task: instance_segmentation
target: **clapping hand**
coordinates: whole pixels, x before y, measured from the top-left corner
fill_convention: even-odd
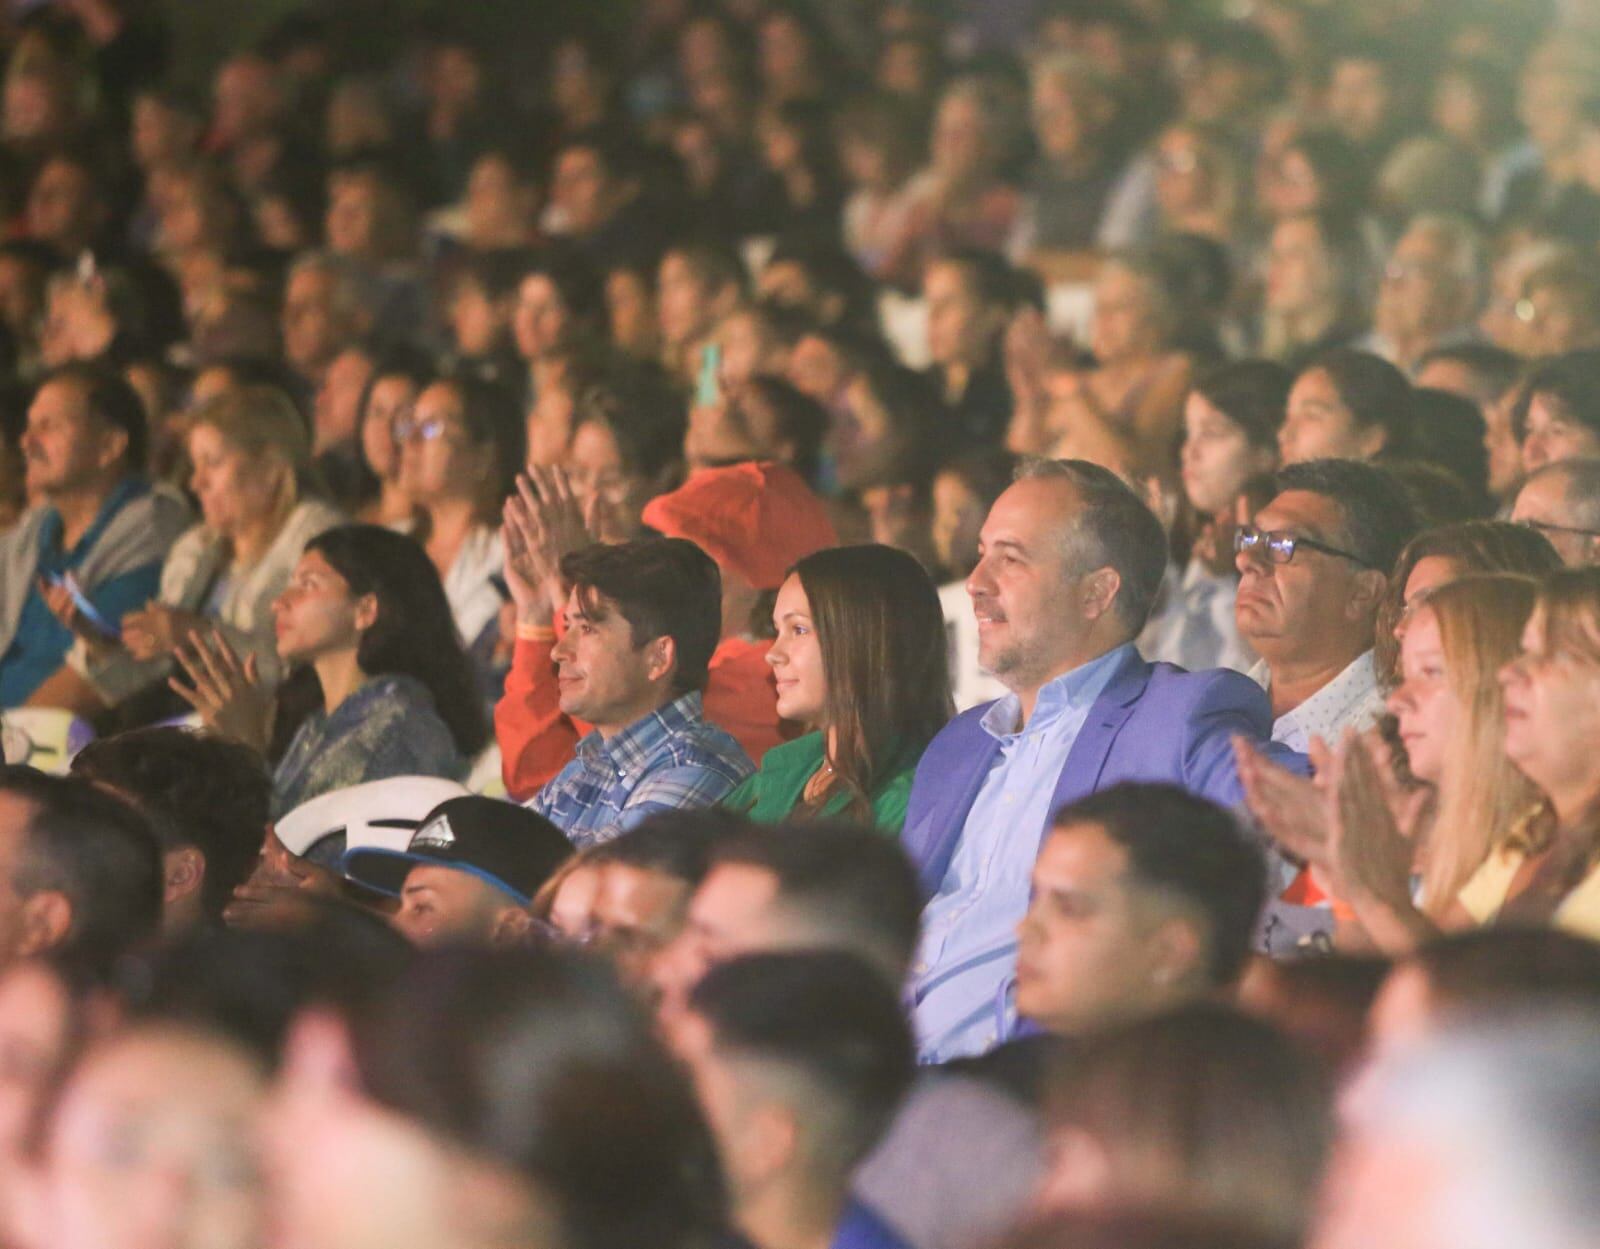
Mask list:
[[[1326,868],[1329,863],[1329,832],[1324,798],[1316,782],[1291,772],[1265,757],[1252,741],[1237,735],[1233,740],[1240,781],[1244,789],[1247,807],[1258,822],[1289,855],[1316,868]]]
[[[141,610],[128,612],[123,619],[122,640],[124,647],[135,660],[144,661],[173,654],[187,637],[207,626],[204,617],[152,600]]]
[[[506,501],[503,511],[504,574],[520,623],[546,627],[565,604],[566,589],[559,570],[564,556],[596,541],[591,525],[597,521],[598,502],[592,502],[586,517],[563,469],[532,466],[517,478],[515,493]]]
[[[1328,769],[1329,862],[1341,896],[1352,900],[1366,898],[1392,908],[1409,908],[1411,902],[1410,878],[1417,848],[1417,838],[1428,797],[1426,789],[1407,790],[1395,775],[1393,761],[1381,743],[1348,730],[1332,754]]]
[[[273,698],[260,678],[256,657],[250,654],[242,662],[220,632],[208,640],[198,629],[189,634],[187,647],[180,647],[174,654],[192,684],[186,685],[176,676],[169,679],[169,686],[195,708],[206,727],[219,734],[234,738],[264,752],[270,737]]]

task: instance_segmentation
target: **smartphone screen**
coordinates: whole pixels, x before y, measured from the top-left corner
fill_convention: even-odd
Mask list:
[[[702,351],[695,398],[696,405],[706,407],[715,406],[720,400],[720,382],[719,377],[721,358],[721,345],[713,341],[706,344]]]
[[[115,639],[120,637],[120,629],[111,623],[87,597],[70,574],[46,574],[46,580],[52,584],[64,587],[81,615],[96,631],[106,637]]]

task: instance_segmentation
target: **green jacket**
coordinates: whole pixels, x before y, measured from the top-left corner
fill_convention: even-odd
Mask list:
[[[761,822],[778,822],[788,818],[801,803],[805,786],[824,762],[824,740],[821,732],[814,732],[767,750],[759,771],[745,780],[722,801],[725,808]],[[891,769],[870,794],[874,825],[881,831],[898,837],[904,821],[913,777],[921,752],[899,751],[891,762]],[[834,793],[820,813],[824,816],[841,816],[849,802],[846,793]]]

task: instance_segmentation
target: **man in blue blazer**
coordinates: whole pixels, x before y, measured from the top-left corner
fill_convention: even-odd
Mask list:
[[[1029,463],[992,507],[980,535],[980,561],[966,584],[979,625],[979,662],[1011,691],[1006,697],[958,716],[931,742],[915,776],[901,842],[916,864],[928,900],[912,987],[921,1058],[938,1062],[983,1051],[1003,1037],[1010,1019],[1009,991],[1015,960],[1015,927],[1026,909],[1032,864],[1055,811],[1063,805],[1121,781],[1167,781],[1229,807],[1243,802],[1230,743],[1235,735],[1247,736],[1283,762],[1304,767],[1302,758],[1268,743],[1272,720],[1267,695],[1252,681],[1232,671],[1191,672],[1142,660],[1133,644],[1151,609],[1166,566],[1166,538],[1155,516],[1117,476],[1091,462],[1067,460]],[[1088,891],[1072,900],[1078,923],[1113,931],[1100,909],[1107,901]]]

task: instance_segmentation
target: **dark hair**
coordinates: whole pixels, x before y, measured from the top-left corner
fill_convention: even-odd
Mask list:
[[[1488,455],[1485,443],[1486,423],[1480,405],[1455,393],[1433,388],[1417,388],[1412,391],[1411,403],[1415,427],[1417,458],[1451,473],[1465,488],[1472,498],[1482,501],[1485,511],[1488,497]]]
[[[182,940],[156,949],[146,957],[127,961],[118,971],[122,996],[131,1017],[195,1024],[227,1036],[250,1048],[269,1068],[277,1064],[285,1035],[297,1012],[313,1004],[349,1013],[370,1004],[392,986],[416,956],[416,948],[377,913],[333,897],[308,896],[300,902],[306,910],[303,924],[274,930],[230,928],[200,929]]]
[[[1274,1235],[1252,1229],[1242,1229],[1231,1221],[1203,1218],[1162,1210],[1118,1208],[1082,1208],[1032,1215],[995,1244],[998,1249],[1296,1249],[1302,1242],[1298,1235]]]
[[[736,863],[770,871],[777,881],[776,905],[807,929],[813,946],[848,950],[868,961],[897,986],[903,978],[917,940],[923,901],[913,868],[901,847],[878,832],[850,824],[823,820],[791,824],[751,825],[713,850],[713,866]]]
[[[119,372],[99,364],[82,361],[73,361],[49,370],[39,382],[40,389],[53,383],[64,382],[74,386],[80,391],[91,418],[125,434],[127,440],[122,462],[128,472],[142,472],[147,459],[148,435],[146,415],[138,394]]]
[[[736,406],[745,407],[754,402],[766,405],[776,420],[776,434],[780,441],[788,441],[794,449],[791,467],[810,484],[815,481],[820,464],[823,445],[831,419],[826,408],[782,378],[764,374],[752,377],[729,401]]]
[[[359,1083],[372,1098],[427,1129],[526,1176],[551,1203],[571,1249],[634,1249],[641,1244],[677,1249],[702,1245],[723,1226],[725,1201],[715,1146],[686,1078],[657,1042],[650,1024],[605,965],[561,951],[489,952],[460,949],[426,953],[376,1009],[357,1015],[350,1033]]]
[[[608,368],[605,380],[576,396],[573,431],[590,422],[602,422],[614,437],[625,471],[661,487],[681,460],[687,424],[687,409],[684,397],[658,367],[642,365]]]
[[[1324,496],[1338,505],[1341,515],[1340,544],[1369,568],[1389,576],[1402,549],[1420,529],[1414,509],[1401,485],[1383,468],[1364,462],[1335,459],[1320,459],[1287,466],[1274,475],[1278,492],[1304,491]]]
[[[603,279],[590,262],[574,250],[562,247],[547,247],[527,255],[516,280],[517,286],[530,277],[544,276],[555,289],[567,314],[583,333],[597,334],[605,323],[606,313],[605,289]]]
[[[721,576],[714,561],[694,543],[679,538],[654,538],[619,544],[595,544],[569,554],[561,562],[561,575],[591,615],[600,617],[596,595],[611,601],[629,625],[631,641],[636,648],[663,636],[672,638],[677,656],[671,685],[675,696],[704,689],[710,660],[721,634]]]
[[[959,268],[971,295],[979,304],[988,307],[1010,307],[1016,291],[1013,268],[1003,255],[993,250],[975,247],[951,247],[936,254],[929,260],[928,267],[941,264]]]
[[[742,295],[746,288],[746,270],[737,253],[726,244],[706,238],[690,237],[672,243],[665,249],[662,259],[675,256],[681,259],[701,285],[711,292],[720,291],[730,286]]]
[[[489,471],[480,482],[476,514],[481,523],[497,524],[504,501],[514,488],[516,474],[522,469],[525,457],[525,422],[509,389],[496,382],[465,374],[455,374],[438,380],[432,384],[446,386],[455,392],[461,405],[463,425],[472,447],[491,450],[492,460]]]
[[[947,474],[956,478],[971,492],[986,512],[1015,478],[1020,459],[1016,453],[1000,448],[986,448],[961,453],[939,464],[936,476]]]
[[[1386,437],[1380,455],[1392,458],[1404,458],[1412,452],[1415,440],[1411,385],[1400,369],[1375,354],[1350,348],[1337,348],[1318,355],[1300,371],[1300,377],[1315,370],[1327,374],[1340,401],[1349,411],[1358,428],[1380,427]]]
[[[810,1175],[831,1187],[844,1188],[853,1169],[882,1136],[912,1081],[915,1070],[913,1040],[895,989],[873,968],[849,952],[821,950],[747,955],[713,965],[690,992],[689,1007],[710,1025],[714,1050],[736,1063],[741,1060],[782,1068],[784,1079],[797,1081],[791,1108],[807,1127],[802,1148]]]
[[[1455,363],[1468,370],[1474,377],[1474,397],[1482,406],[1495,402],[1515,386],[1523,371],[1524,361],[1513,352],[1485,343],[1472,342],[1458,345],[1434,348],[1423,355],[1418,364],[1419,373],[1432,363]]]
[[[269,817],[271,778],[259,753],[241,743],[212,734],[169,726],[155,726],[124,732],[89,743],[72,761],[71,772],[113,789],[137,805],[147,816],[165,851],[190,845],[201,852],[206,863],[200,894],[201,911],[209,920],[218,921],[235,887],[243,882],[253,869]]]
[[[8,886],[22,899],[41,892],[60,892],[70,904],[70,925],[58,949],[92,967],[109,968],[117,958],[157,934],[161,919],[164,879],[160,847],[148,820],[134,807],[83,778],[50,776],[21,764],[0,766],[0,791],[26,802],[30,808]]]
[[[358,666],[369,676],[396,674],[411,676],[425,685],[460,754],[469,757],[476,754],[490,737],[470,664],[459,639],[452,613],[435,568],[420,547],[409,538],[381,526],[354,524],[331,528],[307,543],[306,552],[318,551],[350,587],[352,597],[374,594],[378,603],[376,621],[361,635],[357,652]]]
[[[1051,1128],[1080,1130],[1093,1139],[1104,1159],[1106,1204],[1141,1206],[1233,1221],[1256,1233],[1296,1236],[1305,1230],[1333,1132],[1330,1082],[1314,1059],[1272,1025],[1227,1006],[1197,1002],[1090,1038],[1067,1067],[1048,1101]]]
[[[830,741],[834,783],[848,795],[851,814],[871,819],[871,794],[889,767],[913,753],[918,756],[953,714],[943,613],[935,586],[921,565],[908,553],[883,544],[827,548],[801,559],[793,568],[805,592],[821,653],[826,688],[822,727]]]
[[[1285,152],[1298,151],[1311,166],[1321,189],[1319,208],[1351,223],[1367,200],[1369,170],[1360,150],[1342,134],[1328,126],[1305,129],[1286,146]]]
[[[1222,365],[1201,376],[1194,384],[1193,391],[1240,429],[1252,446],[1276,451],[1276,434],[1284,422],[1293,375],[1279,363],[1263,359],[1248,359]]]
[[[697,886],[708,870],[716,846],[747,826],[747,821],[727,811],[713,808],[692,810],[667,810],[656,813],[612,840],[598,845],[588,859],[591,864],[616,863],[669,876],[692,887]]]
[[[1582,426],[1600,438],[1600,350],[1582,350],[1551,357],[1536,364],[1526,377],[1512,412],[1513,429],[1519,442],[1526,437],[1528,412],[1534,400],[1540,398],[1557,409],[1563,419]]]
[[[876,289],[871,279],[852,255],[835,243],[824,243],[809,235],[787,235],[779,238],[763,267],[763,271],[780,264],[794,265],[801,270],[818,299],[811,310],[820,316],[822,300],[830,296],[838,299],[838,311],[831,319],[831,324],[870,332],[876,328]]]
[[[865,361],[857,378],[885,414],[888,428],[885,437],[893,452],[874,458],[867,473],[841,473],[840,486],[855,491],[883,484],[910,484],[920,496],[931,484],[935,454],[942,439],[949,436],[937,428],[945,411],[929,377],[889,360]]]
[[[1140,887],[1171,894],[1206,919],[1208,978],[1216,985],[1228,985],[1239,977],[1249,953],[1253,931],[1266,897],[1266,871],[1262,852],[1227,811],[1212,802],[1169,784],[1124,782],[1064,806],[1053,816],[1052,829],[1058,831],[1077,824],[1095,824],[1127,854],[1129,877]]]
[[[1075,527],[1067,539],[1068,563],[1080,572],[1108,566],[1118,572],[1121,583],[1116,596],[1116,611],[1130,634],[1137,635],[1147,621],[1167,568],[1167,541],[1160,522],[1141,499],[1120,477],[1097,463],[1076,459],[1064,460],[1026,459],[1017,473],[1018,480],[1063,478],[1071,483],[1081,502]]]
[[[1472,520],[1423,530],[1408,542],[1397,558],[1377,616],[1375,632],[1375,661],[1381,681],[1392,686],[1398,679],[1399,646],[1394,634],[1404,609],[1404,588],[1417,564],[1429,557],[1444,558],[1459,566],[1461,575],[1500,573],[1522,574],[1536,578],[1563,566],[1559,555],[1544,535],[1529,527],[1499,520]]]
[[[1550,1005],[1562,1002],[1585,1006],[1600,1006],[1600,943],[1551,927],[1495,927],[1449,934],[1424,945],[1406,961],[1425,975],[1430,1005],[1451,1012],[1506,1012],[1540,1003]]]

